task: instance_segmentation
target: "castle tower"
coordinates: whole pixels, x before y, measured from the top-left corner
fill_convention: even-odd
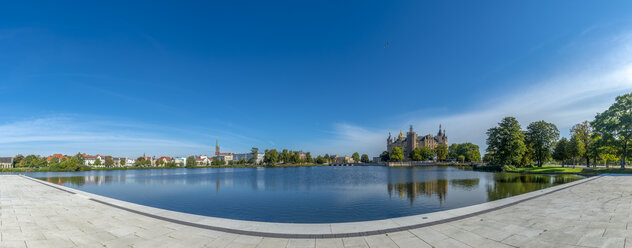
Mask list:
[[[411,124],[410,127],[408,134],[407,132],[407,138],[406,143],[403,150],[404,150],[405,157],[406,156],[407,156],[418,146],[417,142],[418,136],[416,132],[414,132],[413,127]]]

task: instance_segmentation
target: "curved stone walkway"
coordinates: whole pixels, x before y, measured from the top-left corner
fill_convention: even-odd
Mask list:
[[[632,247],[632,224],[628,230],[628,223],[632,221],[632,176],[605,176],[581,181],[467,208],[441,212],[431,215],[407,217],[371,222],[328,224],[280,224],[237,221],[213,218],[200,222],[200,216],[170,213],[150,208],[109,199],[70,189],[66,192],[19,176],[2,175],[0,179],[0,247],[336,247],[627,247]],[[321,233],[324,227],[329,227],[328,234],[351,233],[355,229],[367,226],[367,235],[335,238],[280,238],[256,236],[206,229],[140,214],[144,212],[176,218],[186,223],[200,223],[210,226],[231,226],[236,230],[259,230],[255,228],[269,228],[268,233],[279,233],[286,228],[303,227],[295,232],[300,234]],[[424,227],[371,235],[371,231],[388,229],[389,225],[410,226],[424,221],[432,224]],[[439,221],[462,216],[466,217],[443,223]],[[123,211],[121,205],[139,212]],[[118,207],[104,204],[95,200],[103,201]],[[503,207],[492,211],[484,209]],[[253,229],[252,224],[262,224]]]

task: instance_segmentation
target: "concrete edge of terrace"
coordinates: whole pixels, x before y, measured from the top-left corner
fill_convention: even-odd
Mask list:
[[[141,205],[93,194],[22,175],[21,177],[95,202],[126,211],[173,223],[211,230],[237,234],[264,237],[299,239],[337,238],[356,237],[389,233],[408,230],[440,224],[467,218],[511,206],[539,197],[600,178],[602,176],[596,176],[519,195],[485,203],[449,210],[431,213],[381,220],[357,222],[311,224],[281,223],[246,221],[212,217],[190,214],[162,209]]]

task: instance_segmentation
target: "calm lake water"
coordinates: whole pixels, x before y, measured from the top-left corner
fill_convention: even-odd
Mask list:
[[[479,172],[451,167],[399,167],[358,166],[352,167],[241,168],[215,168],[102,171],[30,173],[26,175],[58,184],[117,199],[164,209],[209,216],[245,220],[272,222],[308,223],[346,222],[374,220],[420,214],[457,208],[491,201],[577,180],[582,177],[571,175],[537,175],[506,173]]]

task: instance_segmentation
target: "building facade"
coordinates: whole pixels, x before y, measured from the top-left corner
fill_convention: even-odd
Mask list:
[[[423,136],[419,136],[413,129],[413,127],[411,124],[409,132],[408,131],[405,137],[401,132],[401,130],[397,138],[392,138],[390,132],[387,141],[387,151],[391,154],[393,147],[398,147],[402,148],[405,160],[409,160],[409,155],[415,148],[420,147],[426,147],[435,148],[440,145],[447,145],[448,139],[444,128],[443,131],[441,125],[439,126],[439,130],[436,136],[429,134]]]
[[[13,168],[13,158],[11,157],[0,157],[0,168]]]

